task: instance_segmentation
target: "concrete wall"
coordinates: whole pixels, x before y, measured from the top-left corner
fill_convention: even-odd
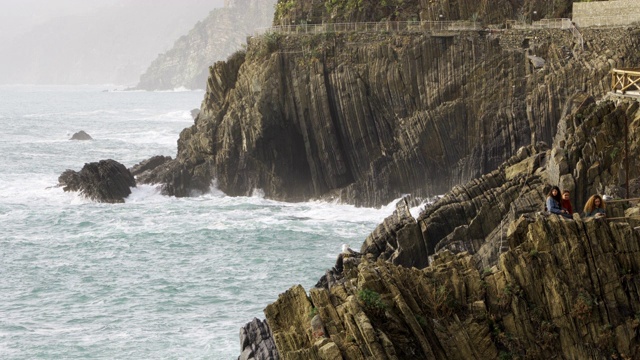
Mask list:
[[[640,22],[640,0],[612,0],[610,1],[574,2],[573,5],[573,20],[579,27],[598,26],[622,26],[631,24],[635,22]]]

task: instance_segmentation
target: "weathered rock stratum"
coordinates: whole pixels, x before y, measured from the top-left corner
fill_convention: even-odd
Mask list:
[[[518,30],[467,32],[445,34],[418,32],[388,33],[329,33],[321,35],[285,35],[273,33],[251,40],[248,49],[212,67],[202,107],[194,125],[181,132],[176,159],[158,171],[154,178],[161,183],[165,194],[185,197],[193,190],[206,191],[215,177],[219,189],[230,195],[247,195],[257,188],[262,189],[267,197],[283,200],[303,200],[311,198],[331,198],[366,206],[378,206],[409,192],[419,198],[444,193],[455,186],[491,172],[508,159],[516,155],[519,148],[532,146],[541,141],[551,144],[560,118],[571,112],[575,96],[583,92],[600,94],[607,91],[610,69],[639,63],[640,30],[628,28],[584,30],[585,48],[577,46],[571,32],[560,30]],[[533,55],[546,61],[542,68],[536,68],[530,59]]]
[[[408,213],[406,201],[399,202],[397,210],[367,238],[360,253],[342,253],[336,264],[308,294],[301,286],[293,286],[264,311],[281,359],[553,359],[634,359],[640,357],[640,341],[637,336],[640,280],[640,205],[627,202],[611,202],[607,208],[608,220],[581,217],[576,213],[571,221],[543,212],[544,195],[550,185],[558,184],[570,191],[576,209],[580,209],[589,195],[602,192],[613,197],[636,198],[640,195],[640,136],[640,102],[613,96],[599,102],[584,94],[573,99],[573,112],[561,120],[553,144],[524,148],[493,172],[455,188],[425,210],[415,222]],[[627,189],[627,158],[629,184]]]
[[[611,357],[633,359],[640,356],[640,345],[636,333],[640,323],[636,316],[640,306],[638,291],[640,263],[639,234],[628,225],[594,220],[565,221],[559,218],[538,216],[530,220],[524,231],[524,243],[501,256],[498,266],[479,272],[471,255],[464,253],[455,255],[447,251],[438,254],[430,266],[422,271],[364,258],[358,266],[347,270],[344,283],[330,288],[313,288],[309,295],[299,286],[291,288],[264,310],[282,359],[507,359],[541,359],[559,357],[565,359],[603,359]],[[318,313],[324,331],[318,336],[311,332],[311,313]]]

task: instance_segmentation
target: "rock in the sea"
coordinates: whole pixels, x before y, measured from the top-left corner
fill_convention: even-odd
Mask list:
[[[278,353],[268,325],[266,321],[255,318],[240,329],[240,340],[242,349],[242,353],[238,358],[238,360],[275,360],[279,359]]]
[[[82,130],[73,134],[70,140],[93,140],[93,139],[89,134]]]
[[[159,156],[154,156],[139,163],[130,168],[130,170],[133,176],[138,176],[143,174],[148,171],[152,170],[161,165],[172,159],[170,156],[166,156],[158,155]]]
[[[125,198],[132,193],[130,188],[136,186],[135,179],[129,170],[122,164],[113,160],[109,159],[91,163],[86,163],[82,169],[78,172],[68,169],[61,174],[58,180],[64,191],[76,191],[88,198],[98,202],[111,203],[123,203]]]

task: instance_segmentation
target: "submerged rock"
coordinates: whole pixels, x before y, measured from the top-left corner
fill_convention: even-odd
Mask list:
[[[93,140],[93,139],[89,134],[82,130],[73,134],[70,140]]]
[[[136,187],[136,183],[134,178],[130,171],[122,164],[113,160],[109,159],[90,163],[86,163],[82,169],[78,172],[68,169],[61,174],[58,180],[64,191],[76,191],[88,198],[97,202],[112,203],[123,203],[125,198],[132,193],[130,187]]]

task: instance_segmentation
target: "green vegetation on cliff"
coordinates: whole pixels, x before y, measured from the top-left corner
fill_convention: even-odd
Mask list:
[[[418,0],[376,0],[372,1],[352,0],[279,0],[276,6],[275,25],[286,25],[312,23],[371,22],[391,20],[406,21],[420,20],[425,21],[454,20],[481,20],[488,24],[502,23],[507,19],[531,19],[535,11],[535,16],[539,18],[549,18],[570,17],[571,7],[574,0],[528,0],[520,1],[498,0],[459,0],[455,1],[441,0],[430,1]]]

